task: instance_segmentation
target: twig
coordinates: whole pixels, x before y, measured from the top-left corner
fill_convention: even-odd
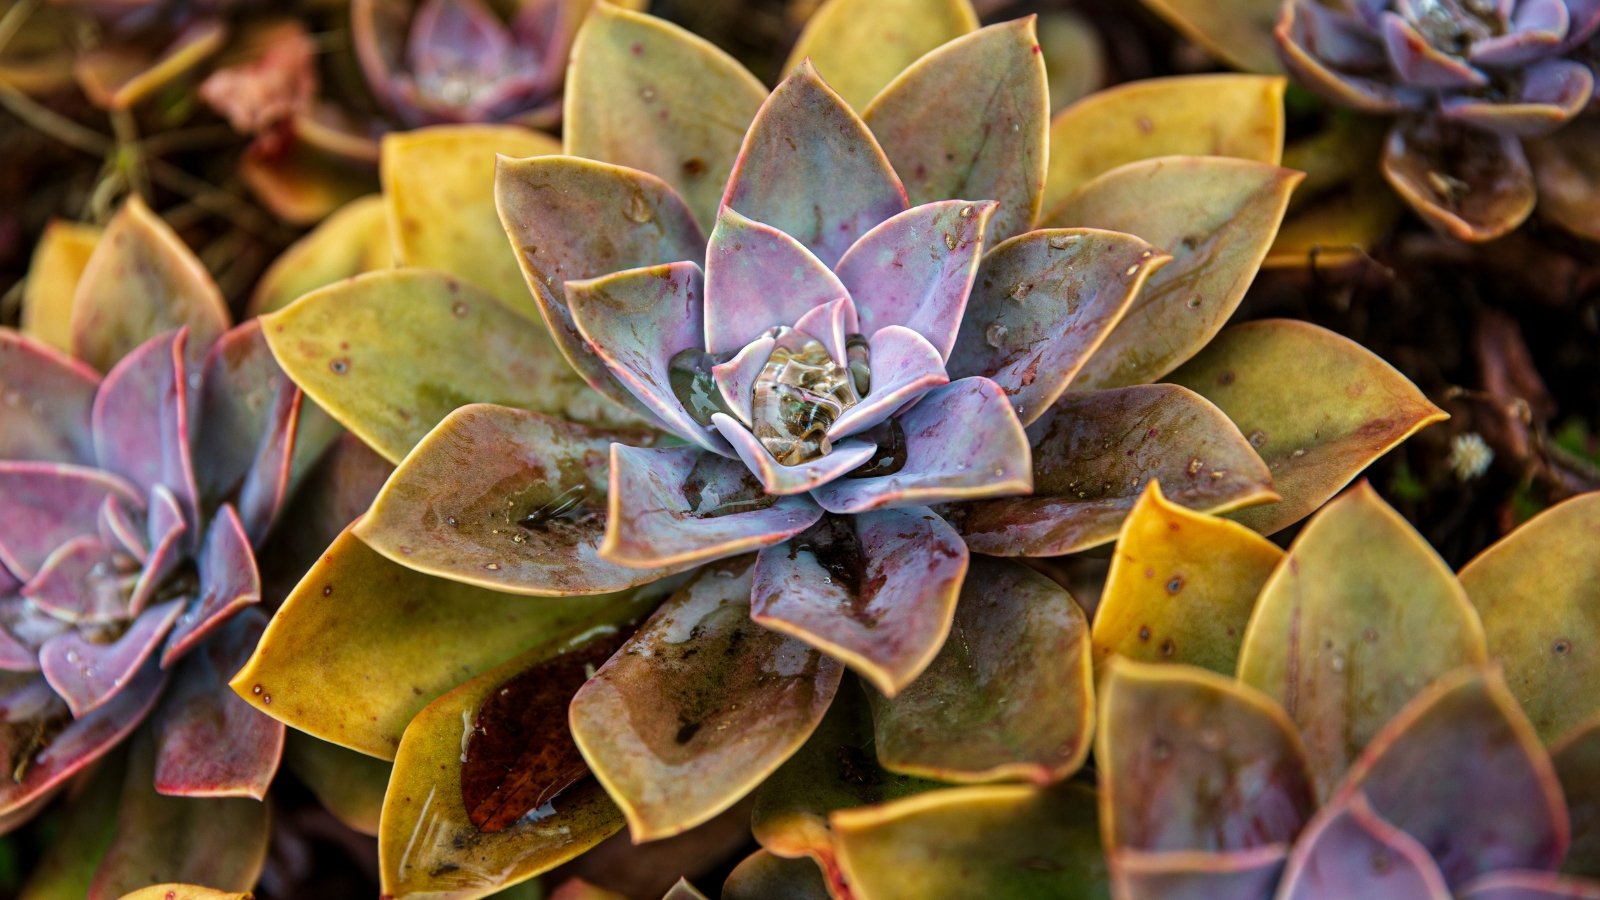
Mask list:
[[[90,155],[104,157],[111,155],[117,149],[112,139],[45,107],[11,85],[0,82],[0,105],[23,122],[44,134],[68,146]]]
[[[0,51],[3,51],[27,20],[41,4],[43,0],[21,0],[0,16]]]

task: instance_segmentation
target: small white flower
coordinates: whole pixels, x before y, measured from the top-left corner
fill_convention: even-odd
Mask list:
[[[1451,443],[1451,450],[1448,461],[1458,479],[1464,482],[1479,478],[1487,471],[1494,458],[1494,453],[1479,433],[1472,432],[1455,436]]]

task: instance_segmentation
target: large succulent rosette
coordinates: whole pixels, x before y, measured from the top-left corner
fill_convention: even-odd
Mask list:
[[[1595,86],[1594,60],[1584,49],[1600,26],[1600,5],[1588,0],[1503,0],[1499,3],[1464,0],[1286,0],[1276,33],[1283,62],[1304,84],[1333,101],[1368,112],[1400,115],[1384,150],[1384,171],[1397,190],[1429,221],[1459,236],[1481,240],[1501,235],[1527,218],[1535,203],[1534,176],[1521,141],[1553,133],[1589,107]]]
[[[279,764],[285,729],[232,695],[225,683],[249,655],[266,623],[254,550],[272,529],[293,483],[330,437],[326,419],[302,418],[302,393],[277,369],[255,322],[228,329],[228,310],[203,268],[159,219],[135,199],[118,214],[97,242],[71,298],[50,298],[71,313],[70,357],[40,338],[0,329],[0,698],[0,819],[8,828],[23,823],[79,775],[136,734],[132,756],[107,763],[112,793],[128,771],[123,797],[130,826],[141,816],[170,816],[171,846],[144,833],[149,823],[115,832],[110,848],[67,847],[63,859],[92,875],[91,897],[113,897],[155,881],[194,879],[240,890],[252,886],[265,854],[267,816],[262,800]],[[208,837],[190,827],[204,819]]]
[[[1577,497],[1532,519],[1454,575],[1409,526],[1364,483],[1319,511],[1286,553],[1231,523],[1175,507],[1153,490],[1129,516],[1093,630],[1094,653],[1102,671],[1096,752],[1101,820],[1115,896],[1134,899],[1180,896],[1313,899],[1355,897],[1581,900],[1600,896],[1600,847],[1600,702],[1579,686],[1594,675],[1581,650],[1596,638],[1593,592],[1567,579],[1591,566],[1600,496]],[[1167,579],[1208,615],[1173,612]]]
[[[1300,519],[1386,448],[1439,415],[1398,373],[1343,339],[1299,323],[1261,322],[1221,333],[1270,244],[1297,176],[1273,164],[1282,138],[1278,84],[1230,77],[1224,86],[1250,108],[1212,132],[1252,148],[1248,158],[1166,156],[1136,122],[1179,106],[1126,97],[1099,132],[1050,134],[1044,69],[1029,19],[946,35],[857,112],[803,61],[770,93],[728,56],[663,21],[602,5],[577,36],[566,91],[565,154],[491,162],[487,152],[385,171],[384,218],[412,265],[331,284],[264,318],[264,333],[284,369],[323,408],[399,466],[368,513],[333,543],[279,611],[234,689],[292,726],[395,763],[379,829],[385,891],[477,896],[572,859],[625,826],[639,842],[669,837],[716,817],[756,789],[756,836],[776,855],[814,857],[838,877],[828,813],[949,782],[1061,782],[1083,764],[1094,714],[1085,615],[1060,585],[1005,556],[1055,556],[1111,542],[1145,484],[1157,477],[1185,507],[1234,510],[1268,532]],[[512,252],[487,254],[483,229],[504,229]]]

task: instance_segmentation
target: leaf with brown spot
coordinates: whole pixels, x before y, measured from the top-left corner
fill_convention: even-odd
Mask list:
[[[1152,480],[1123,524],[1093,623],[1094,666],[1099,669],[1114,655],[1149,663],[1163,662],[1193,665],[1231,677],[1257,595],[1284,554],[1276,546],[1235,522],[1197,513],[1164,499],[1158,482]]]
[[[1354,342],[1310,323],[1285,320],[1258,320],[1229,328],[1170,378],[1209,399],[1233,420],[1268,466],[1281,501],[1232,513],[1230,517],[1266,535],[1279,530],[1313,512],[1374,460],[1417,431],[1447,416],[1398,371]]]

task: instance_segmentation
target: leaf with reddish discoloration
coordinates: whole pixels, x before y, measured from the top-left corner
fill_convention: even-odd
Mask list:
[[[829,85],[856,109],[861,110],[899,74],[929,52],[978,28],[978,19],[969,0],[827,0],[811,14],[784,67],[790,71],[807,59],[814,63]]]
[[[1239,524],[1194,512],[1163,498],[1158,482],[1152,479],[1124,522],[1093,622],[1093,652],[1097,669],[1113,654],[1149,663],[1164,662],[1193,665],[1231,676],[1257,596],[1284,554],[1274,545]]]
[[[212,520],[197,560],[200,596],[185,602],[186,609],[166,641],[160,660],[163,668],[168,668],[245,607],[259,602],[261,598],[261,583],[254,556],[241,524],[231,506],[223,505]]]
[[[751,616],[763,625],[799,638],[850,666],[885,694],[894,695],[918,678],[946,640],[969,555],[957,533],[926,507],[909,507],[846,517],[830,516],[786,543],[762,550],[755,565]]]
[[[266,616],[258,610],[244,610],[184,662],[177,672],[175,689],[167,694],[155,720],[158,747],[154,781],[157,792],[168,796],[264,798],[278,768],[284,744],[285,726],[254,709],[228,689],[227,680],[247,661],[266,626]]]
[[[573,735],[595,775],[622,808],[636,842],[677,834],[705,821],[740,799],[789,758],[815,729],[839,686],[843,667],[794,639],[760,627],[748,617],[754,559],[747,556],[708,567],[664,604],[573,699],[570,716]]]
[[[1518,226],[1532,213],[1539,196],[1534,174],[1517,136],[1496,133],[1434,119],[1397,122],[1384,145],[1382,173],[1413,210],[1438,230],[1464,241],[1481,242],[1503,236]]]
[[[1033,455],[1033,495],[950,507],[946,513],[975,551],[997,555],[1053,556],[1081,550],[1111,541],[1148,481],[1157,478],[1174,503],[1212,513],[1276,498],[1266,466],[1223,413],[1189,390],[1165,384],[1065,394],[1046,415],[1027,428]]]
[[[1289,196],[1302,179],[1301,173],[1253,160],[1216,157],[1170,156],[1130,163],[1103,174],[1074,192],[1045,220],[1049,226],[1102,228],[1133,234],[1172,254],[1173,260],[1150,278],[1144,289],[1074,382],[1074,388],[1105,388],[1151,382],[1172,371],[1207,345],[1237,308],[1273,242],[1288,205]]]
[[[1507,683],[1546,744],[1550,744],[1600,714],[1600,698],[1587,688],[1600,682],[1600,606],[1593,590],[1600,563],[1594,552],[1593,536],[1600,531],[1600,494],[1583,494],[1543,512],[1482,553],[1459,572],[1459,580],[1482,619],[1490,655],[1505,668]]]
[[[188,522],[198,519],[198,493],[191,458],[191,409],[185,352],[188,334],[180,330],[155,337],[134,348],[107,374],[97,394],[91,416],[96,457],[100,467],[127,479],[147,494],[159,485],[172,493]]]
[[[990,227],[992,240],[1000,241],[1030,229],[1039,213],[1045,179],[1050,115],[1046,72],[1035,31],[1035,19],[1031,16],[984,28],[954,40],[927,54],[899,74],[862,113],[903,181],[912,205],[961,198],[996,201],[999,205]]]
[[[614,412],[587,388],[555,351],[543,330],[470,285],[446,274],[416,269],[397,269],[363,275],[322,289],[261,320],[271,350],[287,374],[330,415],[396,464],[448,413],[471,402],[500,403],[581,420],[604,419]]]
[[[908,208],[904,188],[872,134],[843,98],[824,83],[809,60],[802,60],[768,98],[752,122],[730,176],[722,203],[751,218],[783,230],[809,248],[826,265],[833,265],[863,233]]]
[[[1319,794],[1325,796],[1366,744],[1427,684],[1463,664],[1482,664],[1487,658],[1483,627],[1451,571],[1419,535],[1364,482],[1323,508],[1303,529],[1263,589],[1242,646],[1237,669],[1240,680],[1279,701],[1305,738]]]
[[[913,900],[934,896],[1004,898],[1066,897],[1107,898],[1106,867],[1096,827],[1093,792],[1084,786],[1070,783],[1043,789],[1021,785],[986,785],[935,791],[877,806],[837,811],[831,817],[842,874],[853,895],[883,900]]]
[[[229,683],[235,692],[267,715],[321,738],[379,758],[392,759],[407,723],[434,698],[528,647],[545,643],[589,621],[609,601],[596,597],[528,599],[429,576],[390,562],[347,531],[340,535],[302,579],[275,616],[251,658]]]
[[[0,394],[6,405],[5,428],[0,433],[0,459],[67,463],[93,463],[94,455],[90,418],[95,393],[101,379],[91,369],[43,343],[7,329],[0,329]]]
[[[73,355],[101,371],[107,371],[124,356],[149,339],[174,328],[189,327],[189,353],[197,360],[230,323],[226,303],[205,268],[175,233],[136,196],[130,199],[110,222],[83,271],[74,296],[71,322]]]
[[[891,771],[955,782],[974,782],[1021,778],[1042,786],[1063,779],[1080,767],[1088,753],[1093,725],[1093,682],[1088,649],[1088,623],[1074,599],[1053,582],[1015,562],[977,557],[966,576],[949,638],[925,672],[891,700],[872,694],[878,760]]]
[[[627,408],[643,411],[631,393],[615,380],[578,331],[566,301],[564,283],[636,268],[683,261],[702,262],[705,252],[705,238],[688,207],[667,183],[645,172],[569,156],[551,156],[522,160],[500,159],[496,171],[496,200],[500,218],[542,316],[563,356],[590,386]]]
[[[93,535],[98,531],[99,510],[109,497],[141,510],[145,500],[129,482],[101,470],[81,466],[50,463],[0,461],[0,540],[0,563],[18,579],[31,579],[59,547],[75,537]]]
[[[1372,461],[1423,427],[1446,417],[1395,369],[1354,342],[1310,323],[1285,320],[1261,320],[1230,327],[1170,378],[1209,399],[1233,420],[1270,469],[1274,486],[1283,500],[1235,512],[1229,516],[1266,535],[1279,530],[1315,511]],[[1288,370],[1298,374],[1291,382],[1281,375]]]
[[[1005,242],[985,255],[948,366],[953,377],[980,375],[996,381],[1006,390],[1023,425],[1030,424],[1048,411],[1122,317],[1151,274],[1172,259],[1140,239],[1124,234],[1087,229],[1049,229],[1030,232]]]
[[[1157,852],[1235,852],[1290,843],[1315,810],[1316,800],[1304,749],[1292,723],[1270,698],[1238,682],[1195,667],[1147,664],[1115,658],[1102,679],[1095,756],[1100,769],[1100,808],[1109,851],[1128,849]]]
[[[495,590],[540,596],[596,594],[634,587],[668,574],[664,568],[633,569],[606,561],[598,551],[607,527],[607,451],[612,442],[651,443],[655,433],[642,430],[598,429],[531,412],[483,403],[458,408],[419,444],[394,473],[355,532],[363,541],[395,562],[417,571]],[[466,457],[477,460],[472,466],[460,465]]]
[[[768,94],[764,86],[734,59],[706,41],[664,20],[600,3],[581,30],[573,48],[566,88],[564,132],[565,152],[651,172],[667,181],[686,199],[703,226],[709,227],[715,219],[723,191],[748,126]]]
[[[113,700],[124,691],[132,688],[139,670],[154,653],[182,610],[182,601],[171,601],[145,609],[114,641],[102,644],[90,640],[87,632],[74,630],[49,639],[38,649],[41,671],[52,687],[79,719]]]

